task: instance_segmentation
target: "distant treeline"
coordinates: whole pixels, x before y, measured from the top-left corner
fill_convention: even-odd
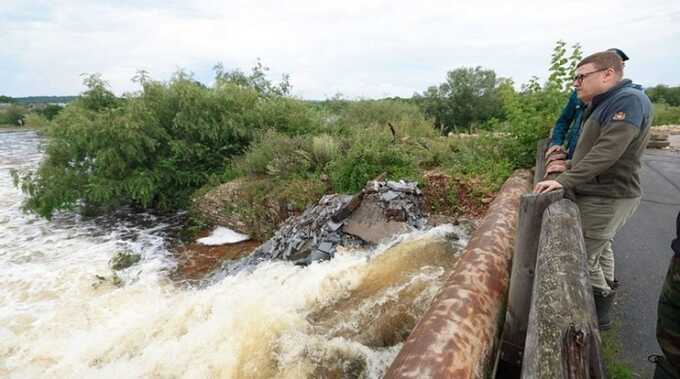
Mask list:
[[[39,96],[17,97],[12,97],[0,95],[0,103],[13,103],[25,105],[34,104],[48,104],[61,103],[65,104],[75,100],[78,96]]]
[[[661,84],[653,87],[646,88],[646,93],[654,103],[664,103],[671,106],[680,106],[680,86],[668,86]]]

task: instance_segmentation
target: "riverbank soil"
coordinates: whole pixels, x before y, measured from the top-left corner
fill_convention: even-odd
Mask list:
[[[255,240],[249,240],[238,243],[212,246],[195,243],[180,246],[174,250],[174,254],[177,261],[177,270],[172,275],[172,279],[180,281],[195,281],[203,278],[218,267],[223,262],[227,260],[234,260],[248,255],[262,242]],[[209,235],[209,231],[205,230],[199,238]]]

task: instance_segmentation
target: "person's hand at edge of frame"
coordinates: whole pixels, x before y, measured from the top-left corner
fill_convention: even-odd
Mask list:
[[[544,156],[547,157],[551,155],[551,154],[555,152],[559,152],[566,153],[564,149],[561,145],[553,145],[548,148]]]
[[[541,193],[545,193],[563,188],[563,186],[558,182],[554,180],[545,180],[545,181],[538,182],[534,188],[533,192],[541,194]]]

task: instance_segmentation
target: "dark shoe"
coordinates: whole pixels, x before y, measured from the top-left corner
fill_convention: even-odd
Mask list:
[[[653,379],[680,379],[680,377],[675,370],[665,358],[665,357],[658,355],[649,355],[648,360],[656,365],[654,374]]]
[[[598,325],[600,330],[603,331],[609,330],[612,326],[612,322],[610,318],[610,311],[616,292],[615,290],[608,291],[605,296],[605,292],[597,288],[593,288],[593,292],[598,320]]]
[[[620,287],[620,283],[618,280],[614,279],[613,281],[606,280],[606,282],[611,289],[615,291]]]

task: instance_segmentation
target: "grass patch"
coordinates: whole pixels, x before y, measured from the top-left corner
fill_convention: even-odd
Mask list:
[[[673,124],[677,125],[680,124],[680,106],[673,106],[663,103],[654,103],[654,114],[653,125],[669,125]]]
[[[607,369],[608,377],[611,379],[632,379],[635,377],[633,368],[628,364],[618,359],[618,357],[622,348],[621,343],[618,338],[620,326],[615,322],[613,326],[609,331],[601,331],[602,347],[602,352],[605,365]]]

